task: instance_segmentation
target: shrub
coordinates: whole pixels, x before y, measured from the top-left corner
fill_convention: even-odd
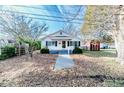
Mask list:
[[[21,41],[28,44],[30,44],[28,45],[33,47],[33,50],[40,50],[41,48],[41,41],[36,41],[24,40],[26,41]]]
[[[41,54],[49,54],[49,49],[47,48],[42,48],[40,51]]]
[[[71,52],[74,54],[82,54],[83,53],[82,49],[81,49],[77,47],[75,47],[75,49]]]
[[[2,60],[12,57],[16,56],[15,51],[15,47],[9,46],[5,46],[7,47],[1,48],[1,51],[0,60]]]
[[[15,47],[9,46],[7,46],[3,48],[2,54],[6,54],[8,57],[9,58],[15,56]]]
[[[33,47],[34,46],[36,50],[40,50],[41,48],[41,41],[36,41],[33,43]]]
[[[0,55],[0,60],[4,60],[8,58],[7,54],[4,54]]]

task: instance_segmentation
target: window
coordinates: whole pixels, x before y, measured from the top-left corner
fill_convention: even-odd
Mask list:
[[[57,46],[57,41],[46,41],[46,46]]]
[[[75,41],[73,41],[73,46],[75,46]]]
[[[76,40],[74,43],[76,48],[78,45]]]
[[[69,46],[73,46],[78,47],[80,46],[80,41],[69,41]]]
[[[50,42],[53,44],[50,45],[54,46],[55,44],[55,42],[54,41]]]
[[[70,46],[73,46],[73,42],[71,40],[70,42]]]
[[[62,32],[60,32],[60,35],[62,35]]]
[[[8,40],[8,43],[14,43],[14,41],[12,40]]]
[[[49,41],[47,41],[47,46],[51,46],[51,42]]]

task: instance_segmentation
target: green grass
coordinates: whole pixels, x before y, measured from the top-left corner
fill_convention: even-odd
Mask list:
[[[106,80],[104,81],[104,85],[110,87],[124,87],[124,80],[118,80],[114,79],[116,80]]]
[[[116,57],[116,50],[114,49],[103,49],[99,51],[84,51],[83,54],[90,57]]]

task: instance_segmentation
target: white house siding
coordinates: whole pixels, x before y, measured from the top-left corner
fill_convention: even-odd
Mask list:
[[[57,41],[57,46],[46,46],[46,42],[47,40],[45,41],[44,42],[43,40],[42,45],[45,45],[42,47],[47,47],[51,50],[69,50],[67,49],[72,50],[76,47],[74,45],[72,46],[68,46],[68,40],[49,40],[50,41]],[[67,48],[62,48],[62,41],[65,41],[66,42],[66,46],[65,47]],[[69,40],[75,42],[76,40],[75,41],[73,40]],[[80,44],[81,46],[81,41]],[[79,42],[78,40],[77,42]]]
[[[42,47],[47,47],[51,50],[72,50],[76,47],[74,46],[68,46],[68,41],[74,41],[72,42],[78,41],[79,43],[80,40],[74,37],[70,36],[67,34],[63,32],[62,33],[64,34],[60,34],[61,32],[62,31],[59,32],[48,36],[42,40]],[[49,42],[53,41],[57,41],[57,46],[53,45],[54,46],[46,46],[46,41]],[[65,48],[62,48],[62,41],[65,41],[66,43],[66,44]],[[81,41],[80,44],[81,46]]]

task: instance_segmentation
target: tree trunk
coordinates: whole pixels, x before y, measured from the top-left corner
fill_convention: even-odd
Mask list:
[[[115,45],[117,52],[117,60],[119,63],[124,64],[124,41],[119,34],[118,38],[115,39]]]
[[[30,57],[33,57],[33,47],[31,46],[29,46],[29,53]]]
[[[118,46],[118,52],[117,50],[118,55],[117,58],[118,62],[121,62],[119,63],[124,64],[124,41],[123,43],[121,42],[120,41],[121,44],[116,45]]]
[[[19,42],[19,49],[18,47],[19,55],[20,57],[21,55],[21,46]]]

